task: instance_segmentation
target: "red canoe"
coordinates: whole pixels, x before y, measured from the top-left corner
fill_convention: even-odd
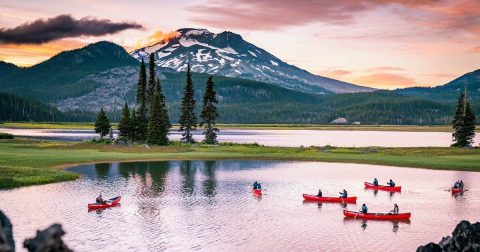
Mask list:
[[[465,189],[461,188],[456,188],[458,189],[453,188],[451,189],[452,193],[453,194],[462,193],[466,190]]]
[[[397,214],[381,213],[371,213],[363,214],[363,213],[344,210],[344,214],[346,217],[353,218],[365,219],[374,220],[403,220],[410,219],[411,215],[411,213],[401,213]]]
[[[364,182],[365,188],[368,189],[380,190],[389,191],[400,192],[401,190],[401,186],[394,186],[396,187],[386,186],[381,185],[375,186],[374,184],[366,182]]]
[[[262,190],[260,189],[261,190],[257,189],[252,189],[252,193],[255,195],[260,196],[262,195]]]
[[[121,196],[119,196],[108,200],[103,204],[93,203],[95,204],[88,204],[88,209],[100,209],[112,207],[118,205],[121,199]]]
[[[320,197],[313,195],[303,194],[303,198],[308,201],[328,202],[341,203],[351,203],[355,204],[356,202],[357,197],[349,197],[345,198],[333,197]]]

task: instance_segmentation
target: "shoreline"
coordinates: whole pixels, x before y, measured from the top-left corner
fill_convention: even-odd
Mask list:
[[[329,147],[270,147],[251,144],[223,144],[217,147],[199,144],[193,145],[183,145],[176,142],[170,146],[164,147],[122,146],[88,143],[52,141],[27,138],[19,138],[12,140],[0,140],[0,153],[8,158],[0,160],[0,189],[5,189],[73,180],[78,178],[79,174],[65,170],[77,165],[98,163],[119,162],[162,161],[171,160],[263,160],[328,162],[379,165],[412,168],[418,168],[440,170],[465,171],[480,172],[480,148],[464,149],[441,147],[394,148],[376,147],[351,148]]]
[[[249,130],[314,130],[337,131],[389,131],[412,132],[452,132],[452,125],[332,125],[310,124],[217,124],[217,127],[221,130],[232,130],[236,129]],[[19,129],[49,129],[90,130],[94,130],[94,123],[71,123],[67,122],[63,123],[42,123],[20,122],[6,122],[4,123],[0,123],[0,128]],[[179,126],[174,124],[172,130]],[[112,124],[112,128],[116,128],[116,124]]]

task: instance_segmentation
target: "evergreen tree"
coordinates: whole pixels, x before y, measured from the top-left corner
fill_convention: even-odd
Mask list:
[[[474,114],[470,107],[470,103],[467,100],[465,93],[461,93],[458,100],[456,111],[453,122],[453,126],[454,132],[452,135],[454,143],[452,146],[457,147],[467,147],[471,146],[474,140],[475,134],[475,121],[476,119]]]
[[[182,135],[183,136],[182,141],[189,143],[193,143],[195,142],[192,136],[191,130],[196,129],[197,124],[197,120],[195,110],[195,105],[194,88],[190,70],[190,66],[189,63],[187,67],[186,78],[186,82],[184,90],[183,95],[181,106],[181,115],[179,120],[180,126],[180,131],[183,132]]]
[[[143,59],[142,59],[140,67],[140,71],[139,78],[137,85],[137,89],[136,100],[138,106],[139,104],[139,108],[142,108],[140,107],[145,106],[146,100],[146,92],[147,80],[145,63],[144,63]]]
[[[148,143],[154,145],[169,145],[168,135],[169,125],[170,125],[166,115],[166,111],[164,102],[162,100],[163,95],[161,91],[160,83],[158,80],[154,92],[154,97],[151,104],[150,111],[150,118],[148,126]]]
[[[119,136],[119,138],[126,141],[130,141],[131,133],[131,124],[130,111],[127,103],[125,103],[120,120],[118,124]]]
[[[155,58],[153,52],[151,55],[150,53],[149,66],[149,75],[147,87],[146,92],[146,106],[147,110],[151,107],[151,103],[152,103],[155,90],[155,79],[156,81],[155,74]],[[147,113],[147,117],[148,119],[150,115],[149,114],[150,112]]]
[[[166,126],[167,132],[171,127],[173,125],[171,125],[167,107],[165,95],[164,96],[163,90],[161,87],[160,79],[158,77],[157,80],[156,88],[158,91],[160,99],[162,112],[163,112],[163,121],[166,122],[164,126],[165,128]]]
[[[137,86],[137,93],[136,97],[137,101],[138,109],[137,113],[131,115],[136,117],[135,123],[133,124],[135,129],[135,141],[141,142],[145,142],[147,137],[148,123],[146,99],[147,99],[146,95],[147,81],[146,68],[143,59],[142,59],[139,78]]]
[[[129,139],[134,142],[139,142],[140,135],[139,128],[137,113],[134,107],[131,111],[130,113],[129,128],[130,132]]]
[[[219,132],[218,128],[215,127],[216,121],[218,114],[216,105],[218,104],[218,100],[216,96],[215,85],[213,81],[213,77],[209,75],[206,85],[206,90],[203,99],[203,105],[201,115],[201,121],[199,125],[200,127],[204,127],[205,143],[210,144],[217,144],[217,139],[216,141],[217,136],[216,132]]]
[[[101,139],[108,134],[111,128],[111,126],[108,118],[103,108],[102,107],[100,111],[97,115],[95,125],[95,132],[100,134],[100,139]]]

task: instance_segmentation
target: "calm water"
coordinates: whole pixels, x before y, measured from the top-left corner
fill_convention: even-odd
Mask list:
[[[447,147],[452,143],[451,138],[451,133],[441,132],[405,132],[383,131],[359,131],[307,130],[249,130],[231,129],[229,130],[222,130],[219,135],[218,140],[225,142],[248,143],[256,142],[263,145],[272,146],[284,146],[293,147],[314,145],[319,146],[330,145],[342,147],[360,147],[371,146],[394,147],[426,147],[430,146],[441,147]],[[15,135],[69,141],[81,141],[98,137],[93,130],[62,130],[40,129],[10,129],[0,128],[0,132],[7,132]],[[170,139],[177,140],[181,138],[181,134],[176,131],[171,131]],[[202,138],[201,131],[196,131],[194,137],[201,142]],[[480,133],[476,138],[476,145],[480,144]]]
[[[13,221],[15,238],[18,245],[24,238],[33,236],[37,228],[44,228],[57,221],[62,224],[67,233],[65,239],[68,245],[78,251],[90,251],[101,248],[106,251],[200,250],[205,251],[329,251],[412,251],[420,245],[433,241],[437,242],[444,236],[449,234],[460,220],[480,221],[480,173],[440,171],[365,165],[311,162],[239,161],[174,161],[168,162],[98,164],[79,166],[71,169],[85,175],[76,181],[0,191],[0,207]],[[372,212],[390,210],[394,203],[398,203],[401,211],[412,211],[411,222],[345,220],[342,213],[343,206],[338,204],[303,203],[302,193],[314,193],[321,187],[326,195],[337,196],[341,189],[346,188],[351,195],[358,195],[358,205],[347,205],[346,209],[357,210],[364,201]],[[121,206],[97,212],[88,212],[86,204],[94,200],[99,191],[108,196],[123,196]],[[391,178],[404,187],[401,193],[376,192],[363,190],[363,182],[377,176],[381,183]],[[454,181],[461,178],[469,190],[463,196],[453,197],[447,190]],[[255,180],[260,181],[265,189],[263,197],[257,198],[251,194],[250,184]]]

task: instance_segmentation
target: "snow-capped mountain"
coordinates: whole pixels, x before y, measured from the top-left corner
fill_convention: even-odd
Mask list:
[[[249,79],[266,82],[292,89],[318,93],[349,93],[374,91],[375,89],[364,87],[341,81],[312,74],[307,71],[286,63],[264,50],[244,40],[240,35],[227,31],[215,34],[205,29],[184,28],[177,30],[172,37],[164,39],[153,45],[133,51],[131,55],[138,60],[144,59],[147,63],[150,54],[154,53],[157,66],[173,69],[177,71],[185,71],[188,63],[190,63],[192,71],[238,78]]]

